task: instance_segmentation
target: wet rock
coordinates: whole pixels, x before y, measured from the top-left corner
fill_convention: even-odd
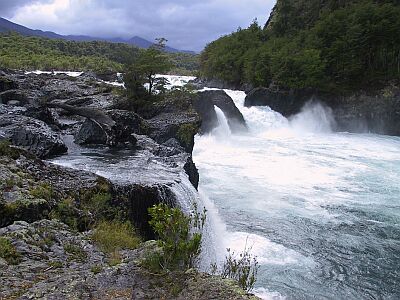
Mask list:
[[[214,105],[218,107],[222,110],[226,117],[228,121],[229,126],[232,132],[243,132],[247,131],[247,126],[243,116],[236,106],[231,98],[224,91],[220,90],[210,90],[206,91],[198,92],[199,97],[195,99],[194,103],[194,107],[202,117],[203,122],[202,125],[202,131],[208,132],[214,128],[218,125],[218,120],[216,120],[216,115],[214,109]]]
[[[300,112],[305,103],[313,99],[315,94],[311,91],[299,90],[275,90],[267,88],[258,88],[251,90],[247,95],[245,99],[245,107],[258,106],[269,106],[273,110],[280,113],[284,116],[287,117]]]
[[[195,165],[191,156],[189,157],[188,157],[186,162],[184,166],[184,169],[188,176],[190,181],[192,184],[196,189],[198,188],[199,180],[199,175],[198,170]]]
[[[6,73],[2,72],[0,74],[0,93],[5,91],[13,89],[17,89],[18,86],[16,82],[8,77]]]
[[[147,120],[149,127],[149,136],[160,144],[164,143],[170,139],[174,138],[179,141],[180,145],[189,153],[191,153],[193,149],[194,143],[194,136],[198,131],[201,123],[199,117],[196,113],[163,113],[151,119]]]
[[[209,97],[196,97],[193,102],[194,107],[200,116],[202,120],[201,125],[200,132],[204,134],[210,132],[219,125],[217,115],[214,108],[214,104],[211,98]]]
[[[42,121],[32,118],[16,114],[4,113],[0,115],[0,131],[2,135],[11,141],[14,145],[19,146],[27,150],[41,158],[44,158],[64,153],[68,150],[58,133],[53,132],[51,128]]]
[[[23,105],[29,102],[26,95],[22,92],[18,90],[7,90],[5,91],[0,93],[0,104],[9,104],[10,106],[9,102],[16,103],[18,103],[18,105]]]
[[[372,132],[381,134],[396,135],[400,135],[400,89],[394,85],[387,87],[380,91],[369,92],[361,91],[352,94],[344,95],[337,95],[309,90],[294,90],[286,91],[273,88],[258,88],[251,91],[246,97],[245,102],[245,106],[267,106],[287,117],[299,113],[306,103],[312,100],[318,101],[331,108],[337,125],[335,129],[339,131],[360,132]]]
[[[81,126],[79,131],[75,136],[75,143],[82,145],[87,144],[102,144],[106,145],[108,140],[107,134],[103,128],[99,125],[93,121],[89,119],[86,119],[84,123]]]

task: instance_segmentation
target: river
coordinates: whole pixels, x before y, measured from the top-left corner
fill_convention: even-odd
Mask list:
[[[265,299],[400,299],[400,138],[373,134],[356,134],[330,131],[335,122],[329,110],[316,103],[304,107],[303,111],[289,120],[267,107],[244,108],[245,92],[226,90],[242,113],[249,127],[249,133],[237,135],[231,133],[222,111],[216,109],[220,125],[210,135],[196,136],[194,158],[200,174],[199,192],[207,207],[211,231],[206,238],[207,244],[203,258],[203,268],[214,260],[221,262],[226,254],[226,247],[239,253],[247,246],[256,257],[260,265],[255,293]]]

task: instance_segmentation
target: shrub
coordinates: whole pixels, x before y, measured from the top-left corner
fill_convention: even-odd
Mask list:
[[[20,263],[22,259],[21,260],[21,255],[12,244],[11,241],[6,238],[2,237],[0,237],[0,257],[6,260],[7,263],[12,265],[16,265]]]
[[[100,265],[96,265],[91,267],[91,272],[94,274],[98,274],[102,272],[103,270],[102,266]]]
[[[59,202],[55,208],[50,212],[50,217],[53,218],[57,219],[66,224],[70,227],[75,230],[77,230],[79,226],[78,225],[79,221],[77,208],[75,207],[74,200],[71,198],[66,198]]]
[[[259,267],[258,262],[256,258],[250,254],[250,248],[245,247],[244,251],[237,255],[228,248],[228,253],[226,257],[221,271],[218,271],[218,268],[215,263],[211,266],[213,274],[219,273],[223,278],[229,278],[234,280],[238,283],[241,288],[247,292],[251,291],[254,287]]]
[[[42,183],[30,190],[30,195],[34,197],[34,198],[38,198],[43,199],[49,201],[53,196],[53,190],[51,186],[47,183]]]
[[[178,139],[182,146],[186,149],[193,147],[194,141],[194,137],[199,129],[193,124],[184,124],[179,127],[177,134]]]
[[[185,270],[193,267],[200,252],[201,248],[202,229],[203,229],[206,217],[206,210],[204,209],[202,213],[199,213],[195,204],[191,214],[187,216],[178,208],[172,208],[162,203],[149,208],[149,213],[152,219],[149,223],[158,237],[158,244],[163,249],[163,253],[158,255],[159,265],[163,270],[172,269],[178,269]]]
[[[140,240],[130,222],[107,221],[103,221],[95,228],[92,237],[93,240],[103,252],[110,254],[116,251],[123,249],[134,249],[138,247]]]
[[[11,158],[16,159],[19,157],[19,153],[17,149],[13,149],[10,142],[6,140],[1,140],[0,143],[0,156],[6,156]]]
[[[69,255],[69,259],[72,260],[83,261],[87,258],[87,254],[83,248],[79,245],[69,243],[65,245],[64,244],[64,249]]]

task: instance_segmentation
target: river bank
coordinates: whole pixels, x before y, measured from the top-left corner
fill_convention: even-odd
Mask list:
[[[1,241],[12,255],[1,259],[1,276],[2,280],[1,295],[4,299],[61,298],[141,299],[145,298],[156,299],[163,297],[170,299],[207,299],[211,297],[222,299],[251,299],[252,295],[247,295],[229,281],[194,271],[186,274],[171,274],[161,279],[141,267],[140,260],[151,245],[144,243],[136,250],[120,251],[117,265],[110,264],[110,257],[103,253],[91,239],[91,224],[96,223],[96,213],[115,214],[135,225],[144,241],[155,236],[148,224],[149,218],[147,209],[160,201],[187,211],[198,196],[196,190],[199,176],[191,155],[195,135],[200,127],[201,119],[189,98],[175,98],[158,104],[144,116],[116,108],[116,103],[125,100],[115,87],[98,79],[92,74],[28,74],[21,72],[1,71],[0,135],[2,140],[10,140],[14,146],[7,146],[3,141],[1,156]]]

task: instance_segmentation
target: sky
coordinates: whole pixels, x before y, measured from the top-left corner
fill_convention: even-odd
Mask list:
[[[114,37],[130,38],[137,35],[152,41],[158,37],[167,37],[169,46],[184,50],[201,51],[205,45],[223,35],[236,31],[238,27],[247,28],[256,17],[260,25],[265,24],[274,5],[277,0],[130,0],[0,0],[0,16],[30,28],[51,31],[61,34],[86,35],[105,38]]]

